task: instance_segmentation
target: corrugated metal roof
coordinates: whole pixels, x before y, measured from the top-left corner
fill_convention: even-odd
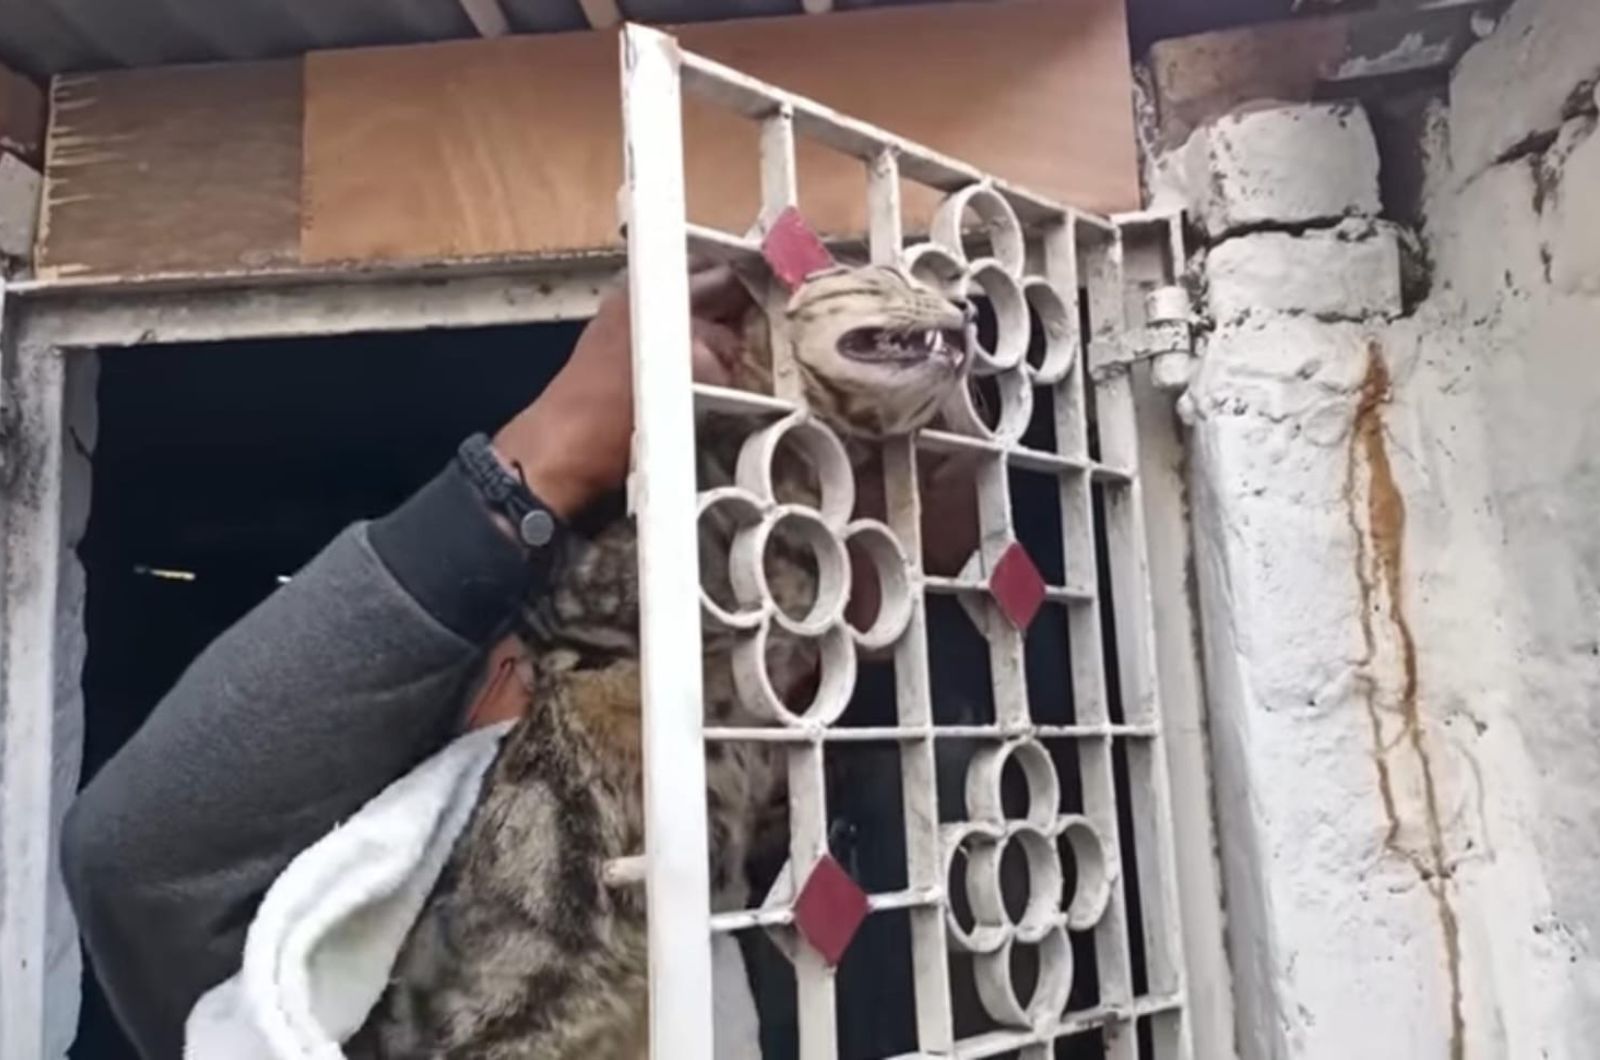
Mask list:
[[[476,36],[459,0],[0,0],[0,61],[36,77],[63,72],[184,62],[251,59],[293,55],[320,48],[431,41]],[[618,0],[624,16],[650,22],[683,22],[800,13],[800,0]],[[540,33],[587,28],[578,0],[498,0],[514,33]],[[840,7],[872,6],[885,0],[849,0]]]
[[[117,67],[290,56],[321,48],[420,42],[477,36],[459,0],[0,0],[0,62],[34,76]],[[1135,51],[1157,38],[1284,16],[1294,0],[1127,0]],[[624,17],[657,23],[689,22],[801,13],[801,0],[616,0]],[[579,0],[498,0],[513,33],[543,33],[587,28]],[[833,0],[838,10],[932,2],[943,0]],[[1419,0],[1322,0],[1355,6],[1383,3],[1410,4]]]

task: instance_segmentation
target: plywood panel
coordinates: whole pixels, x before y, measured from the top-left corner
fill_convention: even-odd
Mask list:
[[[48,144],[46,180],[36,265],[43,276],[122,275],[254,269],[298,262],[301,157],[301,81],[298,61],[165,68],[57,78],[52,91],[53,122]]]
[[[615,34],[584,33],[315,54],[306,58],[305,205],[301,260],[310,263],[432,260],[592,249],[617,246],[615,192],[622,179]],[[1024,0],[1011,3],[952,5],[690,26],[677,30],[686,46],[1068,202],[1105,211],[1135,207],[1138,194],[1123,0]],[[691,105],[686,114],[691,219],[739,231],[752,221],[757,197],[754,129],[734,117]],[[835,232],[861,230],[863,176],[855,162],[808,149],[801,154],[802,204],[819,228]]]
[[[614,249],[621,157],[615,33],[578,33],[322,53],[301,60],[121,71],[57,79],[47,148],[45,203],[36,262],[44,277],[146,277],[361,264],[445,261]],[[1106,211],[1137,205],[1137,178],[1123,0],[1010,0],[691,26],[678,30],[688,46],[1068,202]],[[692,219],[740,231],[754,218],[758,173],[754,129],[733,116],[691,105],[687,111]],[[855,161],[801,148],[802,206],[826,232],[860,231],[864,177]],[[926,214],[931,199],[911,197],[911,208]]]
[[[308,263],[477,257],[608,245],[616,228],[616,192],[621,176],[615,34],[581,33],[315,54],[306,58],[306,100],[303,257]]]

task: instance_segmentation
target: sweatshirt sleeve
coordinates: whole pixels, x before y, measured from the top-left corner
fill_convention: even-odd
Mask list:
[[[347,529],[293,578],[207,648],[165,696],[146,723],[82,791],[67,815],[62,838],[63,873],[88,952],[117,1016],[147,1060],[178,1058],[188,1011],[202,993],[238,970],[247,926],[267,888],[291,859],[439,746],[455,731],[467,686],[475,679],[485,649],[506,627],[521,598],[541,590],[545,567],[498,529],[462,474],[451,466],[392,515]]]

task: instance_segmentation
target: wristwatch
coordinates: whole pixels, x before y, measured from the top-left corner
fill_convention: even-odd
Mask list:
[[[480,433],[467,438],[458,449],[457,461],[466,477],[490,508],[508,519],[522,544],[531,549],[540,550],[549,545],[555,537],[559,525],[555,514],[535,496],[522,477],[520,466],[514,475],[494,452],[487,436]]]

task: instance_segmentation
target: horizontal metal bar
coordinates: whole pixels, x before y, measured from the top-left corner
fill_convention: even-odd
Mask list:
[[[581,270],[618,272],[627,262],[621,246],[580,251],[530,254],[509,254],[426,262],[373,262],[357,264],[299,265],[223,270],[174,270],[131,275],[49,275],[7,283],[7,294],[27,299],[90,293],[117,295],[163,291],[194,292],[296,286],[339,286],[366,282],[435,281],[487,276],[507,278]]]
[[[1099,480],[1119,482],[1131,481],[1132,475],[1128,471],[1079,457],[1028,448],[1013,443],[938,430],[924,430],[918,436],[919,448],[932,452],[949,453],[980,453],[1004,457],[1010,466],[1018,469],[1053,474],[1087,473]]]
[[[770,928],[790,925],[793,921],[792,909],[785,907],[766,909],[754,909],[714,914],[711,919],[711,930],[716,933],[729,933],[756,928]],[[940,905],[945,899],[943,888],[927,888],[868,895],[868,914]]]
[[[594,261],[567,269],[443,277],[412,274],[325,276],[309,283],[268,285],[257,288],[203,286],[187,290],[167,290],[133,285],[121,288],[37,288],[17,305],[19,338],[25,344],[107,348],[237,339],[284,338],[448,328],[465,328],[588,319],[616,274],[613,264]]]
[[[1180,1009],[1183,1003],[1181,995],[1138,998],[1131,1006],[1100,1006],[1075,1013],[1069,1013],[1056,1023],[1030,1031],[996,1031],[957,1042],[954,1055],[961,1060],[973,1060],[1002,1055],[1032,1044],[1049,1043],[1061,1038],[1104,1027],[1114,1023],[1131,1023],[1138,1019]]]
[[[989,592],[987,583],[956,578],[930,575],[924,577],[924,587],[928,592],[942,595],[985,594]],[[1051,603],[1067,605],[1094,603],[1097,598],[1096,591],[1060,586],[1047,586],[1045,590],[1045,600]]]
[[[752,727],[707,727],[703,733],[708,742],[786,743],[826,743],[907,742],[929,739],[994,740],[1120,738],[1149,739],[1160,734],[1156,726],[1140,724],[1037,725],[1032,723],[1013,727],[994,725],[935,725],[915,727],[872,726],[864,727],[841,726],[828,728]]]
[[[607,887],[621,887],[642,884],[646,876],[646,861],[644,855],[631,855],[613,859],[605,863],[602,872],[603,881]]]
[[[759,242],[703,225],[690,224],[686,226],[688,234],[688,246],[690,254],[722,263],[733,264],[746,264],[761,260],[761,246]]]
[[[709,411],[781,417],[797,410],[798,406],[791,402],[769,395],[704,384],[697,384],[693,387],[698,409]]]
[[[1112,485],[1122,486],[1131,485],[1136,477],[1132,471],[1103,464],[1096,464],[1091,469],[1091,478],[1096,481]]]
[[[684,51],[680,64],[685,90],[721,104],[752,120],[763,120],[786,106],[793,111],[795,131],[868,164],[886,149],[897,155],[901,177],[950,193],[975,183],[988,183],[1005,198],[1024,221],[1058,221],[1073,213],[1067,207],[1014,185],[993,178],[974,167],[841,114],[807,98],[790,93],[698,55]]]

